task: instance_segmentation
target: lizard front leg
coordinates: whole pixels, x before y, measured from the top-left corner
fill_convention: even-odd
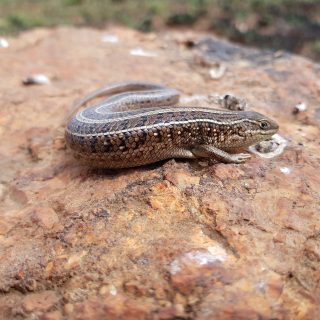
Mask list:
[[[251,157],[251,155],[246,153],[232,154],[229,153],[225,151],[215,147],[211,145],[200,145],[195,147],[191,150],[194,155],[199,158],[199,157],[208,158],[214,158],[221,161],[221,162],[230,163],[242,163],[244,162]]]

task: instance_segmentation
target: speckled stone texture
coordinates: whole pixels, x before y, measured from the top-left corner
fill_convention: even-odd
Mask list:
[[[274,53],[241,47],[204,34],[171,32],[159,34],[142,34],[128,29],[114,28],[103,30],[60,28],[51,30],[34,30],[8,40],[10,47],[0,49],[0,98],[0,155],[1,173],[0,180],[0,319],[40,319],[49,320],[72,319],[316,319],[320,311],[320,175],[320,67],[307,59],[279,52]],[[250,109],[263,113],[278,121],[281,135],[287,140],[288,146],[281,155],[270,159],[255,156],[245,164],[210,164],[199,161],[171,160],[139,168],[114,171],[94,170],[79,164],[65,148],[63,136],[63,121],[74,99],[106,83],[128,79],[153,81],[176,88],[185,96],[196,95],[198,99],[209,94],[232,93],[247,100]],[[32,74],[44,74],[52,80],[50,84],[24,86],[21,81]],[[306,105],[306,110],[293,113],[298,103]],[[119,41],[115,43],[105,35],[117,36]],[[197,101],[198,106],[208,101]]]

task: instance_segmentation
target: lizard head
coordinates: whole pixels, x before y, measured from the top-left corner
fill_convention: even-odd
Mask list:
[[[238,112],[239,118],[234,122],[234,127],[227,143],[228,147],[234,148],[238,147],[240,148],[244,148],[262,141],[270,139],[272,135],[278,131],[279,127],[277,123],[271,119],[257,112],[248,111]]]
[[[241,133],[244,134],[245,140],[249,143],[248,145],[254,144],[271,138],[271,136],[277,132],[280,126],[273,120],[257,112],[245,111],[244,114],[244,121],[243,121]]]

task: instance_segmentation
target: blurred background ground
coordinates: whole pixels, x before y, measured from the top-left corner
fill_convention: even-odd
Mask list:
[[[320,60],[320,0],[214,0],[137,0],[17,0],[0,0],[0,35],[4,36],[17,34],[23,30],[41,26],[53,27],[59,25],[93,26],[100,28],[110,24],[125,25],[145,32],[149,32],[172,28],[186,28],[201,31],[210,31],[237,42],[252,46],[277,50],[285,50],[304,55],[318,61]]]

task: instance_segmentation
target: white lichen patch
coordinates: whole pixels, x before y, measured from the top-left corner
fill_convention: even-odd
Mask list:
[[[110,288],[109,293],[110,291],[110,294],[114,296],[117,295],[117,290],[115,286],[113,285],[111,285]]]
[[[225,259],[220,255],[211,254],[210,252],[194,251],[193,252],[189,252],[185,254],[185,258],[186,258],[195,263],[199,265],[205,265],[219,261],[219,262],[223,262]]]
[[[196,265],[200,267],[210,265],[219,262],[219,263],[223,262],[227,259],[227,255],[226,251],[222,248],[218,246],[210,246],[206,251],[198,250],[192,251],[185,253],[181,256],[173,261],[171,262],[169,270],[171,275],[174,275],[179,272],[185,267],[189,265]]]
[[[207,248],[209,249],[208,250],[211,254],[212,255],[216,257],[216,259],[220,261],[220,262],[224,262],[227,258],[227,253],[224,248],[223,248],[220,246],[211,246]]]
[[[281,167],[280,170],[283,174],[290,174],[291,173],[291,169],[287,167]]]
[[[254,285],[254,287],[255,289],[260,292],[264,293],[266,289],[266,287],[267,287],[265,282],[261,281],[257,283]]]
[[[114,44],[119,42],[119,38],[115,35],[109,34],[105,34],[107,35],[102,36],[101,41],[107,43],[112,43]]]
[[[2,38],[0,38],[0,48],[8,48],[9,47],[9,43],[6,39]]]
[[[130,55],[146,57],[157,57],[158,55],[157,53],[152,51],[148,51],[142,48],[138,47],[136,48],[134,48],[130,50]]]

